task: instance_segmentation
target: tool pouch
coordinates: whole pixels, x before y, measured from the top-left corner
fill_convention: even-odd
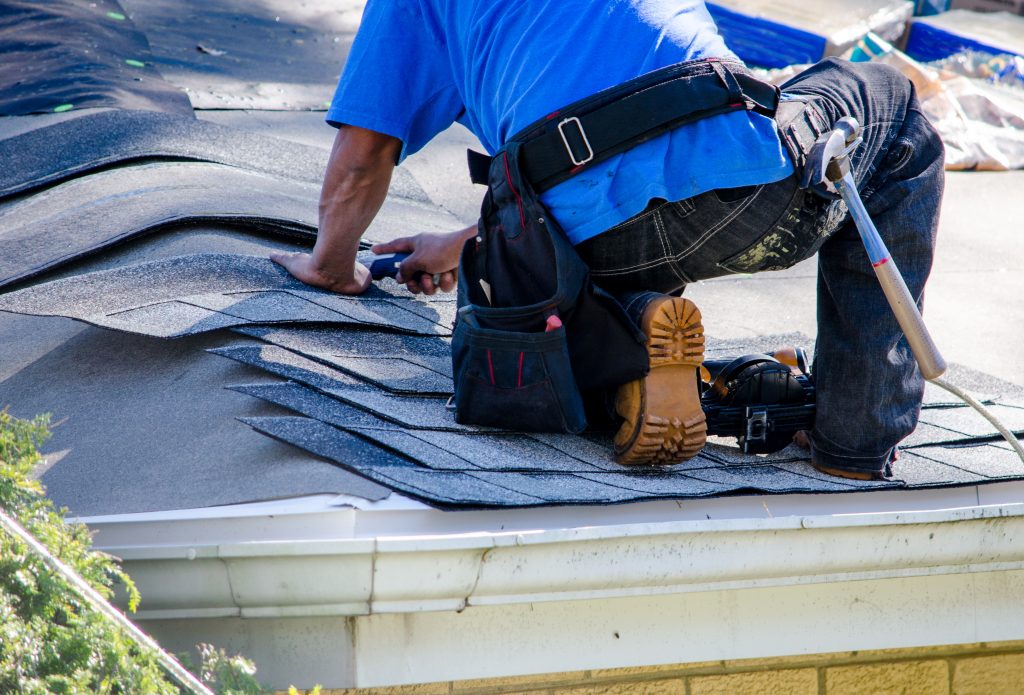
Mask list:
[[[580,432],[587,426],[584,405],[585,395],[596,394],[643,376],[649,368],[643,333],[632,323],[614,299],[591,283],[588,270],[556,222],[552,220],[519,169],[520,143],[513,141],[491,161],[487,192],[482,205],[477,237],[466,242],[459,266],[458,314],[452,344],[456,416],[458,422],[529,431]]]

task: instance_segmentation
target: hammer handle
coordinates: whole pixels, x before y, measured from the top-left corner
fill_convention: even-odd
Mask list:
[[[917,361],[923,376],[929,380],[939,377],[946,371],[946,363],[930,335],[915,301],[888,250],[876,229],[862,202],[851,174],[847,172],[836,184],[856,225],[883,291]]]
[[[918,363],[923,376],[929,380],[939,377],[946,371],[947,365],[930,335],[917,306],[894,260],[890,257],[887,261],[873,267],[887,299]]]

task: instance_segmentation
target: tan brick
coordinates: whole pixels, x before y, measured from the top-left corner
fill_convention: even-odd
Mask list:
[[[338,689],[322,689],[319,695],[447,695],[450,691],[450,682],[396,686]],[[306,691],[305,695],[309,695],[313,691]]]
[[[1008,654],[1004,655],[980,657],[957,660],[954,664],[952,691],[954,695],[973,695],[978,694],[989,695],[1018,694],[1024,687],[1024,654]]]
[[[949,691],[948,665],[946,661],[932,660],[934,661],[901,662],[882,664],[848,666],[829,668],[825,671],[826,695],[862,695],[867,692],[876,695],[946,695]]]
[[[817,671],[812,668],[753,672],[724,675],[690,677],[690,695],[788,695],[818,695],[818,680]]]
[[[839,654],[827,654],[739,659],[732,659],[721,662],[723,671],[729,673],[758,670],[782,670],[812,667],[821,664],[832,664],[839,658],[846,658],[850,653],[841,653]]]
[[[723,661],[711,661],[709,662],[701,662],[677,664],[657,665],[649,665],[633,667],[624,667],[609,669],[597,669],[590,672],[592,679],[612,680],[626,678],[634,678],[638,676],[652,676],[666,673],[683,674],[695,671],[710,672],[720,672],[723,667]]]
[[[549,687],[577,683],[586,679],[587,674],[583,671],[576,672],[566,672],[515,677],[464,680],[452,682],[452,692],[463,693],[476,691],[485,692],[524,692],[528,690],[543,689]]]
[[[668,679],[666,680],[635,680],[623,683],[605,684],[593,684],[575,688],[563,688],[552,690],[550,695],[683,695],[685,691],[685,683],[679,679]]]

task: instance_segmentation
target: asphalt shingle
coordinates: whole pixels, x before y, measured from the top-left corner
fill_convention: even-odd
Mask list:
[[[362,298],[344,297],[306,286],[290,276],[284,269],[265,258],[224,254],[207,254],[177,257],[52,281],[0,296],[0,310],[26,314],[75,318],[95,325],[157,337],[172,337],[252,323],[327,322],[342,324],[367,324],[433,336],[449,332],[440,314],[434,311],[435,321],[425,317],[431,305],[392,284],[394,295],[375,287]],[[416,304],[415,312],[402,308]]]
[[[324,150],[180,115],[148,111],[112,110],[86,114],[74,119],[35,129],[0,141],[0,160],[12,164],[0,170],[0,198],[32,190],[113,165],[150,160],[185,160],[216,163],[320,186],[330,153]],[[389,194],[393,197],[429,204],[429,198],[408,172],[400,168],[394,174]],[[419,211],[430,218],[441,216],[435,208],[422,205]]]

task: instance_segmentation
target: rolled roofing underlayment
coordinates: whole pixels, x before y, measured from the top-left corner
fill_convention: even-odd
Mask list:
[[[363,1],[343,0],[304,0],[300,2],[254,3],[249,0],[205,0],[201,3],[184,3],[179,0],[123,0],[132,20],[149,38],[155,63],[167,80],[183,89],[196,109],[244,109],[305,110],[326,108],[362,15]]]
[[[622,468],[613,462],[608,432],[573,435],[504,432],[456,423],[447,403],[452,387],[449,341],[456,306],[452,297],[418,298],[387,280],[362,297],[343,297],[304,286],[264,257],[206,254],[171,258],[83,274],[0,294],[0,311],[71,318],[127,333],[184,340],[196,361],[210,359],[201,349],[233,360],[215,360],[277,381],[230,386],[230,396],[283,408],[302,417],[237,416],[257,431],[338,464],[338,478],[308,467],[321,483],[287,485],[288,471],[262,471],[279,482],[282,495],[342,490],[379,500],[383,486],[446,509],[606,503],[749,493],[829,492],[974,484],[1024,477],[1015,455],[982,418],[929,388],[919,429],[905,441],[891,481],[852,481],[825,476],[808,465],[808,453],[793,446],[769,455],[748,456],[726,441],[712,441],[695,459],[673,467]],[[31,22],[27,3],[16,2],[0,15],[0,46],[18,59],[0,65],[0,82],[23,80],[0,101],[0,113],[77,110],[87,106],[119,106],[0,141],[0,289],[40,277],[77,259],[151,232],[204,222],[309,240],[315,237],[318,187],[326,167],[328,152],[193,119],[184,94],[196,108],[324,108],[358,22],[359,2],[340,12],[319,0],[275,14],[240,0],[216,0],[195,8],[166,1],[125,0],[127,11],[105,0],[90,8],[58,2],[47,5],[64,35],[84,37],[52,46],[17,28]],[[869,31],[894,39],[909,16],[908,3],[889,0],[838,1],[809,13],[805,4],[720,1],[711,7],[731,45],[745,58],[761,66],[783,65],[847,51],[851,58],[889,61],[912,77],[939,126],[950,113],[960,123],[1019,117],[1012,97],[975,97],[983,88],[961,75],[974,91],[958,90],[946,76],[901,54]],[[376,242],[419,231],[455,229],[455,220],[438,210],[408,172],[398,168],[385,207],[365,238]],[[948,166],[1023,166],[999,122],[988,136],[973,125],[946,129]],[[708,343],[708,357],[745,354],[810,340],[790,335]],[[996,398],[991,408],[1016,432],[1024,432],[1024,399]],[[252,490],[201,497],[203,505],[266,498],[266,485],[253,483]],[[102,45],[108,53],[90,56],[93,74],[73,85],[86,45]],[[241,468],[222,465],[210,475],[226,487]],[[978,135],[1004,138],[992,146],[978,143]],[[156,508],[139,499],[136,509]]]
[[[0,113],[4,116],[38,113],[56,113],[90,107],[108,107],[156,110],[192,118],[192,107],[186,95],[164,79],[154,67],[149,43],[115,0],[103,0],[87,3],[70,0],[52,0],[42,3],[31,0],[5,0],[0,11]]]

